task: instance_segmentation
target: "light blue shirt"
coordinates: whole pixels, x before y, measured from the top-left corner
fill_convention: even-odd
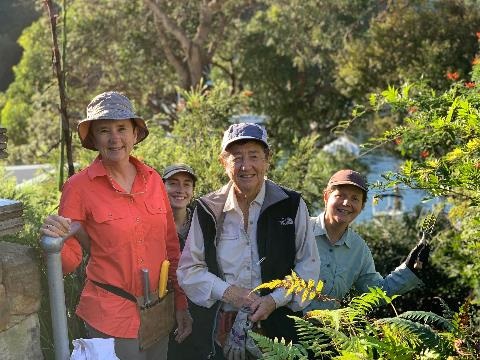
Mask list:
[[[329,241],[324,222],[324,212],[317,217],[310,218],[319,253],[321,265],[319,279],[325,283],[321,294],[339,301],[314,300],[304,311],[319,309],[329,309],[338,308],[343,297],[352,289],[357,295],[367,292],[369,287],[381,287],[390,296],[394,294],[402,294],[424,283],[403,263],[392,272],[384,278],[376,271],[374,261],[369,247],[359,235],[349,227],[341,238],[332,245]]]

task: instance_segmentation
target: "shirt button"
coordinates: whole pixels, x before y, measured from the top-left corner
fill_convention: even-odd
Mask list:
[[[330,264],[327,264],[327,267],[330,267]]]
[[[253,223],[253,221],[249,221],[249,224],[252,225]]]
[[[134,201],[133,197],[130,197],[130,202],[133,203]]]
[[[139,258],[138,261],[140,264],[143,263],[143,259],[141,258]]]
[[[136,222],[139,222],[140,220],[138,216],[136,219]]]
[[[333,252],[333,249],[329,249],[329,252]]]

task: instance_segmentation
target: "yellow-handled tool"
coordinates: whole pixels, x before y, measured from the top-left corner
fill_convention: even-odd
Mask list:
[[[164,260],[162,263],[160,273],[159,282],[158,295],[160,299],[164,297],[167,293],[168,272],[170,264],[169,260]]]

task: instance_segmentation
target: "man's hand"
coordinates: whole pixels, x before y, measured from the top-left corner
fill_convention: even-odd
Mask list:
[[[222,300],[223,301],[230,304],[239,309],[245,306],[248,307],[257,299],[260,297],[256,294],[251,292],[251,290],[243,288],[234,285],[230,285],[225,291],[223,295]]]
[[[193,320],[188,310],[180,310],[176,312],[176,316],[177,328],[174,333],[175,335],[175,340],[179,343],[183,342],[192,332],[192,326]]]
[[[418,274],[418,271],[428,263],[430,249],[430,245],[425,241],[421,240],[411,251],[407,257],[405,261],[407,267],[416,274]],[[418,266],[419,263],[422,266]],[[417,264],[417,266],[414,265]]]
[[[271,295],[261,296],[250,305],[251,313],[249,319],[254,323],[258,321],[267,319],[270,314],[276,309],[276,303]]]

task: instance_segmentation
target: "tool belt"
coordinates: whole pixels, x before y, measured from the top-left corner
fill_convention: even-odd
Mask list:
[[[118,296],[122,297],[135,303],[139,311],[140,321],[140,325],[138,335],[139,346],[142,351],[148,348],[164,337],[169,335],[175,325],[174,294],[174,290],[169,290],[165,296],[156,300],[147,306],[143,306],[143,297],[138,298],[126,291],[115,286],[98,282],[93,280],[89,280],[97,286]]]

